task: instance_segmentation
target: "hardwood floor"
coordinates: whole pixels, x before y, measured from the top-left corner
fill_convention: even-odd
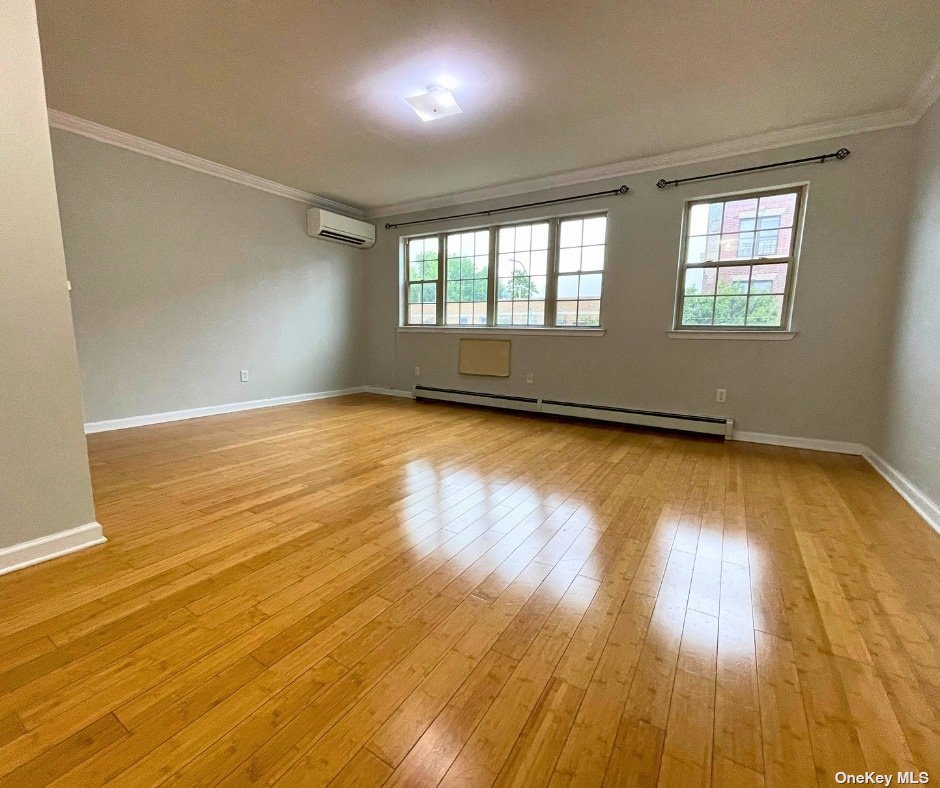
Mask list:
[[[0,782],[6,785],[181,784],[388,785],[833,785],[835,772],[923,770],[940,780],[940,539],[861,458],[358,395],[351,397],[88,436],[98,513],[108,544],[0,578]]]

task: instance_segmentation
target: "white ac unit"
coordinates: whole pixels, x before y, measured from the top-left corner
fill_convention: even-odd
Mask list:
[[[375,242],[375,226],[371,224],[312,206],[307,213],[307,232],[309,236],[328,240],[364,248],[371,248]]]

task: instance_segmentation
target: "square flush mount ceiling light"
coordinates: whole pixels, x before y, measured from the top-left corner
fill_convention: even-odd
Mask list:
[[[406,100],[422,120],[426,122],[451,115],[463,113],[453,95],[449,89],[437,86],[430,86],[426,92],[419,95],[406,98]]]

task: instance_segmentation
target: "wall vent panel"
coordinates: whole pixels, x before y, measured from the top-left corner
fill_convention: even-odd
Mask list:
[[[495,339],[461,338],[459,345],[459,361],[458,370],[460,374],[481,376],[508,377],[510,373],[510,362],[511,340],[505,339]]]

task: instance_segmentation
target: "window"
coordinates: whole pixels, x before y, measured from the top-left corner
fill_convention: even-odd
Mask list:
[[[753,251],[755,239],[751,233],[756,229],[756,245],[758,257],[776,256],[779,239],[780,214],[757,217],[741,217],[740,224],[741,232],[738,257],[753,257]]]
[[[598,326],[600,322],[600,301],[605,251],[606,217],[564,220],[560,224],[556,325]]]
[[[545,325],[545,310],[548,275],[549,223],[539,223],[499,228],[498,234],[497,325]]]
[[[486,325],[487,320],[489,254],[489,231],[477,231],[476,232],[454,233],[446,235],[446,265],[445,324],[450,325]]]
[[[407,268],[406,287],[407,301],[406,320],[407,324],[434,324],[439,322],[437,306],[438,302],[439,272],[440,267],[439,240],[437,236],[412,239],[406,246],[407,256]]]
[[[602,284],[606,245],[607,215],[591,215],[512,224],[404,239],[405,263],[403,325],[538,327],[599,327]]]
[[[687,204],[685,219],[676,309],[675,329],[735,329],[760,330],[784,328],[789,316],[796,262],[796,240],[803,200],[803,188],[794,188],[694,201]]]

